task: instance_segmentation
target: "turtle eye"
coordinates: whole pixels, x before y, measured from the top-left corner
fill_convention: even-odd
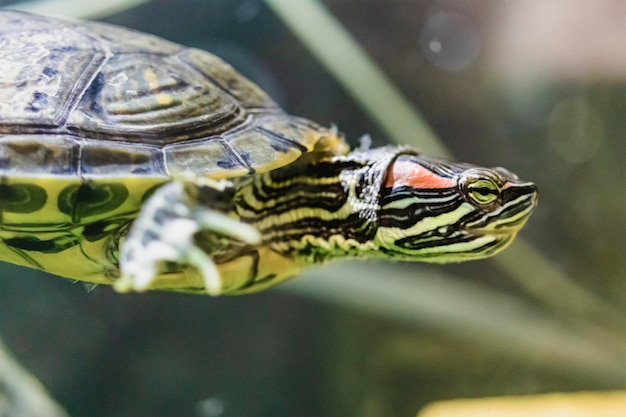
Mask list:
[[[483,178],[473,178],[468,180],[466,187],[466,193],[470,201],[478,206],[487,206],[492,204],[499,199],[499,188],[496,183],[489,179]]]

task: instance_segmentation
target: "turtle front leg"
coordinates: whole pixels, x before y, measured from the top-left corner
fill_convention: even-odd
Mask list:
[[[147,200],[121,246],[119,258],[121,276],[114,284],[114,288],[120,292],[148,290],[152,287],[161,271],[162,264],[169,261],[179,265],[189,265],[198,269],[204,279],[206,292],[212,295],[218,295],[223,291],[219,271],[209,254],[195,244],[194,237],[200,231],[213,233],[237,239],[249,244],[259,243],[261,239],[259,232],[253,227],[230,217],[227,213],[232,204],[233,188],[232,182],[193,178],[193,180],[175,181],[160,188]]]

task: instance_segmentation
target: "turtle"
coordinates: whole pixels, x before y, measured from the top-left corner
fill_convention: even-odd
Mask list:
[[[297,274],[304,268],[339,258],[369,258],[446,263],[491,257],[509,245],[537,204],[537,186],[500,167],[488,168],[431,157],[409,146],[351,147],[336,127],[325,127],[302,117],[289,115],[260,88],[214,54],[125,28],[98,22],[74,22],[4,9],[0,14],[0,260],[91,284],[111,284],[118,291],[164,290],[206,294],[242,294],[263,290]]]

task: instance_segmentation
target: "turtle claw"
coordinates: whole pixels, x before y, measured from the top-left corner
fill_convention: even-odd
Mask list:
[[[222,212],[200,203],[187,190],[196,183],[172,182],[161,187],[145,204],[137,219],[131,228],[120,250],[120,268],[121,276],[113,285],[118,292],[144,291],[154,288],[158,277],[162,271],[162,265],[167,262],[182,266],[188,265],[197,269],[204,280],[204,288],[208,294],[219,295],[222,291],[222,282],[218,268],[210,255],[196,245],[194,238],[197,232],[203,231],[220,234],[251,244],[259,243],[261,236],[256,229],[233,218]],[[216,193],[222,191],[223,183],[215,189]],[[206,183],[196,185],[206,190]]]
[[[196,247],[193,247],[189,249],[188,258],[189,264],[198,269],[204,279],[205,291],[210,295],[219,295],[222,291],[222,282],[220,278],[220,274],[214,261],[200,249]]]
[[[258,230],[254,227],[215,211],[202,210],[195,213],[194,218],[200,227],[201,230],[209,230],[218,233],[240,240],[249,244],[257,244],[261,242],[261,236]]]

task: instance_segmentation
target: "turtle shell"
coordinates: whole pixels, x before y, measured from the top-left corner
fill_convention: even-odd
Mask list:
[[[3,10],[0,14],[0,156],[0,175],[21,176],[74,176],[99,179],[105,177],[195,175],[223,178],[270,170],[287,164],[312,147],[326,131],[309,120],[288,116],[259,88],[217,57],[207,52],[182,46],[156,37],[111,25],[93,22],[76,24],[50,18]]]
[[[102,239],[133,218],[150,191],[177,176],[203,176],[216,179],[229,178],[267,171],[289,164],[305,152],[312,150],[321,139],[334,137],[333,132],[305,119],[287,115],[261,89],[219,58],[207,52],[182,46],[153,36],[111,25],[93,22],[72,23],[52,18],[5,10],[0,13],[0,239],[5,246],[0,252],[0,259],[48,270],[53,269],[44,254],[75,252],[78,256],[64,258],[81,264],[64,267],[91,274],[94,269],[83,266],[85,256],[99,264],[103,249]],[[339,151],[344,142],[334,141]]]

